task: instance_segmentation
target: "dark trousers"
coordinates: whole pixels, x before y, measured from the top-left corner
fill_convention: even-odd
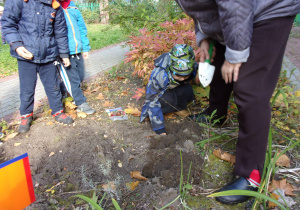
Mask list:
[[[194,95],[193,90],[191,85],[187,83],[176,87],[176,88],[166,90],[162,97],[158,100],[160,101],[163,114],[180,111],[185,109],[187,108],[187,104],[193,100],[194,100]]]
[[[18,66],[20,85],[20,100],[21,98],[20,114],[23,115],[29,114],[33,112],[34,104],[34,97],[37,78],[37,73],[38,73],[44,87],[49,103],[50,107],[52,110],[52,115],[59,111],[63,110],[61,99],[61,95],[60,90],[58,86],[58,80],[56,72],[56,66],[51,62],[43,64],[39,64],[33,63],[26,61],[18,60]]]
[[[235,102],[239,111],[238,117],[239,125],[239,132],[236,153],[235,175],[244,176],[248,177],[253,169],[258,169],[262,175],[267,145],[271,114],[270,100],[276,86],[280,73],[284,53],[289,34],[293,23],[294,17],[280,17],[261,21],[254,24],[252,43],[250,47],[250,55],[246,63],[243,63],[239,71],[238,81],[227,85],[222,78],[221,71],[221,67],[224,62],[225,47],[220,44],[216,45],[217,50],[215,60],[213,64],[216,68],[215,74],[212,82],[210,86],[210,94],[209,98],[210,106],[206,111],[208,115],[216,108],[218,117],[226,116],[229,97],[233,91]]]
[[[86,102],[86,98],[83,94],[83,93],[81,89],[81,82],[83,81],[84,77],[84,63],[83,58],[81,54],[76,55],[70,55],[70,59],[71,65],[65,69],[70,82],[72,93],[72,95],[76,105],[80,105],[85,102]]]

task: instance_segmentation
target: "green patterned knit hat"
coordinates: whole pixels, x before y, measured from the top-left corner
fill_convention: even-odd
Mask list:
[[[170,54],[171,64],[169,68],[172,72],[174,75],[185,76],[189,75],[193,72],[193,68],[195,61],[195,57],[194,52],[191,46],[184,44],[177,44],[171,49]]]

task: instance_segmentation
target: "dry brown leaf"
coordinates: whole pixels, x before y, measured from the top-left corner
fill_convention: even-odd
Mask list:
[[[77,116],[77,111],[75,110],[70,110],[68,113],[74,120]]]
[[[14,143],[15,148],[16,147],[22,144],[20,143]]]
[[[292,166],[290,164],[290,160],[288,156],[284,154],[282,155],[277,159],[276,164],[278,166],[288,167]]]
[[[101,185],[101,186],[104,190],[105,191],[115,191],[116,189],[115,183],[113,182],[109,182],[106,184]]]
[[[4,142],[15,137],[18,133],[10,133],[12,134],[8,134],[4,140],[3,139]]]
[[[95,89],[91,90],[91,93],[96,92],[100,89],[100,86],[96,87]]]
[[[190,113],[186,110],[182,110],[174,113],[181,117],[186,117],[190,115]]]
[[[140,171],[134,171],[132,172],[131,173],[131,177],[134,178],[141,180],[149,180],[143,176],[142,176]]]
[[[66,107],[71,110],[77,109],[76,108],[77,106],[71,102],[70,101],[66,101],[65,103],[65,107]]]
[[[132,191],[136,189],[136,188],[139,184],[140,182],[139,181],[135,181],[135,182],[126,183],[127,188]]]
[[[119,81],[124,80],[126,78],[124,77],[118,76],[120,77],[115,78]]]
[[[97,99],[102,100],[104,100],[104,97],[102,93],[99,93],[97,97]]]
[[[104,107],[113,107],[114,105],[114,103],[113,102],[105,101],[103,104]]]
[[[52,151],[49,155],[50,158],[52,156],[56,153],[53,152]]]
[[[278,206],[278,205],[272,202],[268,202],[268,207],[273,208],[277,206]],[[273,196],[269,196],[272,198],[278,200],[280,196],[276,194],[272,193],[271,195]]]
[[[164,117],[166,119],[175,119],[176,117],[174,113],[167,113],[169,114],[165,114]]]
[[[226,152],[222,152],[221,149],[217,149],[219,150],[214,150],[213,153],[213,155],[225,161],[229,162],[233,164],[235,163],[235,156]]]
[[[278,181],[273,179],[269,186],[268,190],[269,192],[273,192],[276,189],[280,189],[284,190],[286,196],[287,195],[291,196],[295,196],[297,195],[292,192],[297,188],[291,185],[292,184],[287,183],[287,180],[286,179],[278,180]]]
[[[108,91],[109,89],[110,88],[106,87],[105,86],[104,91]]]
[[[128,95],[128,91],[122,91],[121,94],[121,96],[127,96]]]
[[[87,116],[88,115],[84,112],[79,112],[78,111],[77,116],[81,118],[86,118]]]
[[[90,95],[91,93],[92,92],[88,89],[84,91],[83,90],[84,95]]]
[[[138,109],[134,107],[132,107],[129,105],[127,109],[126,109],[123,111],[127,114],[130,114],[134,116],[138,116],[137,117],[141,115],[141,111]]]

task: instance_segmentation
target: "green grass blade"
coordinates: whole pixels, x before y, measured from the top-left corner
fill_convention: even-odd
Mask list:
[[[173,203],[180,198],[180,195],[175,198],[175,199],[165,206],[159,209],[160,210],[162,210],[166,208],[172,204]]]
[[[112,198],[112,202],[116,210],[121,210],[121,208],[117,202],[114,198]]]
[[[255,197],[270,201],[276,204],[281,208],[283,209],[287,209],[280,203],[276,200],[270,197],[260,193],[252,191],[246,190],[227,190],[229,191],[225,191],[212,194],[206,197],[214,197],[223,196],[238,195],[242,195]]]
[[[99,210],[103,210],[98,204],[91,199],[85,196],[81,195],[75,195],[75,196],[80,198],[84,200],[90,204],[96,209]]]

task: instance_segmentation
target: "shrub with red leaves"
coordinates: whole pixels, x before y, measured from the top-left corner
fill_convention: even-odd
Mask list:
[[[134,69],[133,75],[136,75],[141,78],[144,78],[144,84],[147,84],[151,73],[154,67],[154,60],[162,54],[170,51],[173,46],[177,44],[185,44],[189,45],[194,49],[196,60],[199,60],[200,55],[200,51],[196,45],[196,39],[194,31],[194,24],[191,18],[186,19],[179,19],[174,23],[168,21],[159,25],[164,29],[160,31],[155,31],[153,30],[149,31],[145,28],[140,30],[141,36],[131,36],[128,42],[131,51],[127,53],[127,58],[125,59],[125,63],[132,62]]]

